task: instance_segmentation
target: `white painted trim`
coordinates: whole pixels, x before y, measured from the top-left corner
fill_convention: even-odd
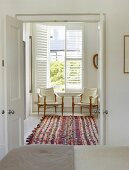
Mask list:
[[[95,13],[89,13],[87,14],[16,14],[15,16],[16,18],[25,22],[98,22],[100,19],[100,14],[98,13],[93,14]]]
[[[105,143],[106,141],[105,137],[106,135],[106,129],[105,131],[106,126],[104,125],[104,121],[105,117],[104,112],[106,109],[106,65],[105,60],[106,62],[105,53],[105,36],[104,38],[105,32],[105,16],[102,14],[101,13],[100,20],[100,26],[99,39],[100,37],[99,46],[99,70],[100,86],[99,84],[100,88],[100,132],[99,130],[100,134],[100,144],[102,145],[107,143]]]
[[[106,107],[106,96],[104,96],[106,93],[106,78],[103,76],[105,76],[106,68],[104,64],[105,60],[105,59],[102,58],[105,57],[105,37],[105,33],[104,29],[105,25],[105,14],[103,13],[87,13],[83,14],[16,14],[15,17],[20,20],[24,22],[86,22],[91,23],[89,22],[96,23],[94,22],[100,23],[100,27],[101,31],[100,35],[99,52],[99,60],[102,60],[100,61],[99,62],[100,69],[99,73],[100,85],[99,85],[102,92],[100,92],[100,136],[99,134],[100,140],[100,145],[102,145],[106,142],[104,142],[105,138],[104,140],[105,133],[104,135],[104,130],[106,131],[104,128],[104,119],[103,112]]]
[[[0,161],[5,155],[5,145],[4,144],[0,144]]]
[[[4,70],[4,103],[5,117],[5,129],[4,127],[5,133],[5,153],[9,152],[8,151],[8,143],[7,128],[7,82],[6,78],[7,74],[6,59],[6,20],[7,16],[5,16],[4,21],[4,31],[5,29],[4,34],[4,65],[5,63]]]

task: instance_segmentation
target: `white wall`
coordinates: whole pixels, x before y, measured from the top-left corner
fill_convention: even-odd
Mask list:
[[[98,87],[98,71],[93,65],[93,55],[97,53],[98,53],[98,23],[86,23],[85,26],[85,57],[84,55],[85,59],[85,67],[84,72],[85,72],[84,76],[85,75],[84,79],[85,87],[89,88],[94,87]]]
[[[129,4],[129,0],[116,1],[118,0],[78,0],[70,0],[72,1],[66,0],[27,0],[29,1],[23,0],[1,0],[0,5],[0,35],[2,41],[3,38],[3,20],[5,13],[13,16],[17,13],[90,13],[95,12],[99,13],[102,12],[106,13],[106,21],[107,19],[106,26],[106,52],[107,56],[106,63],[106,74],[107,108],[109,110],[109,114],[107,117],[107,144],[116,145],[129,145],[129,84],[129,75],[123,73],[123,37],[125,34],[129,34],[129,9],[128,11]],[[0,69],[0,104],[3,105],[3,89],[1,90],[2,86],[3,78],[1,74],[1,66]],[[0,66],[1,64],[1,59],[3,55],[3,41],[0,42]],[[4,143],[3,142],[3,135],[0,139],[0,144]],[[0,135],[3,130],[0,126]],[[1,111],[2,105],[0,109]]]

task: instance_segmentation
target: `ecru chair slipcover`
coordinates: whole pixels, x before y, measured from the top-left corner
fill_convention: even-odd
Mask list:
[[[49,88],[40,88],[40,91],[38,95],[38,114],[39,116],[39,111],[40,107],[44,107],[44,117],[45,115],[47,106],[48,107],[55,107],[55,111],[56,113],[56,108],[57,106],[61,106],[62,110],[62,114],[63,116],[64,103],[63,96],[62,96],[60,101],[59,99],[60,97],[55,93],[53,87]]]
[[[92,109],[93,107],[97,107],[98,110],[98,99],[97,88],[85,88],[83,93],[81,94],[80,95],[80,102],[75,102],[74,100],[74,96],[72,96],[72,112],[74,116],[74,109],[75,105],[80,106],[81,110],[81,114],[82,112],[82,107],[85,107],[89,109],[90,115],[91,117],[92,113]]]

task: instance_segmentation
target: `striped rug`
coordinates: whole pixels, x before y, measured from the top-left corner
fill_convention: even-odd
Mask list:
[[[40,123],[37,126],[32,132],[26,140],[27,144],[55,144],[74,145],[94,145],[98,144],[98,131],[95,118],[94,117],[86,116],[73,116],[75,117],[69,116],[59,116],[55,115],[57,116],[46,116],[42,118]]]

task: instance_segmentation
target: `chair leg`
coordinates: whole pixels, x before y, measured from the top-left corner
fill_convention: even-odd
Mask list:
[[[55,107],[55,114],[56,112],[56,105]]]
[[[44,116],[45,118],[46,108],[46,95],[44,98]]]
[[[90,116],[92,116],[92,104],[90,102],[89,113],[90,111]]]
[[[40,103],[39,105],[40,101],[40,97],[38,93],[38,115],[39,117],[39,113]]]
[[[72,96],[72,116],[74,116],[74,96]]]
[[[92,107],[91,105],[89,109],[90,113],[90,116],[92,116]]]
[[[92,96],[90,96],[90,107],[89,105],[90,116],[92,116]]]
[[[80,106],[81,113],[82,115],[82,106]]]
[[[44,118],[45,116],[46,110],[46,106],[44,104]]]
[[[38,103],[38,105],[38,117],[39,115],[39,109],[40,107]]]
[[[64,105],[64,97],[62,95],[62,115],[63,117]]]
[[[63,113],[64,107],[62,103],[62,105],[62,115],[63,117]]]

